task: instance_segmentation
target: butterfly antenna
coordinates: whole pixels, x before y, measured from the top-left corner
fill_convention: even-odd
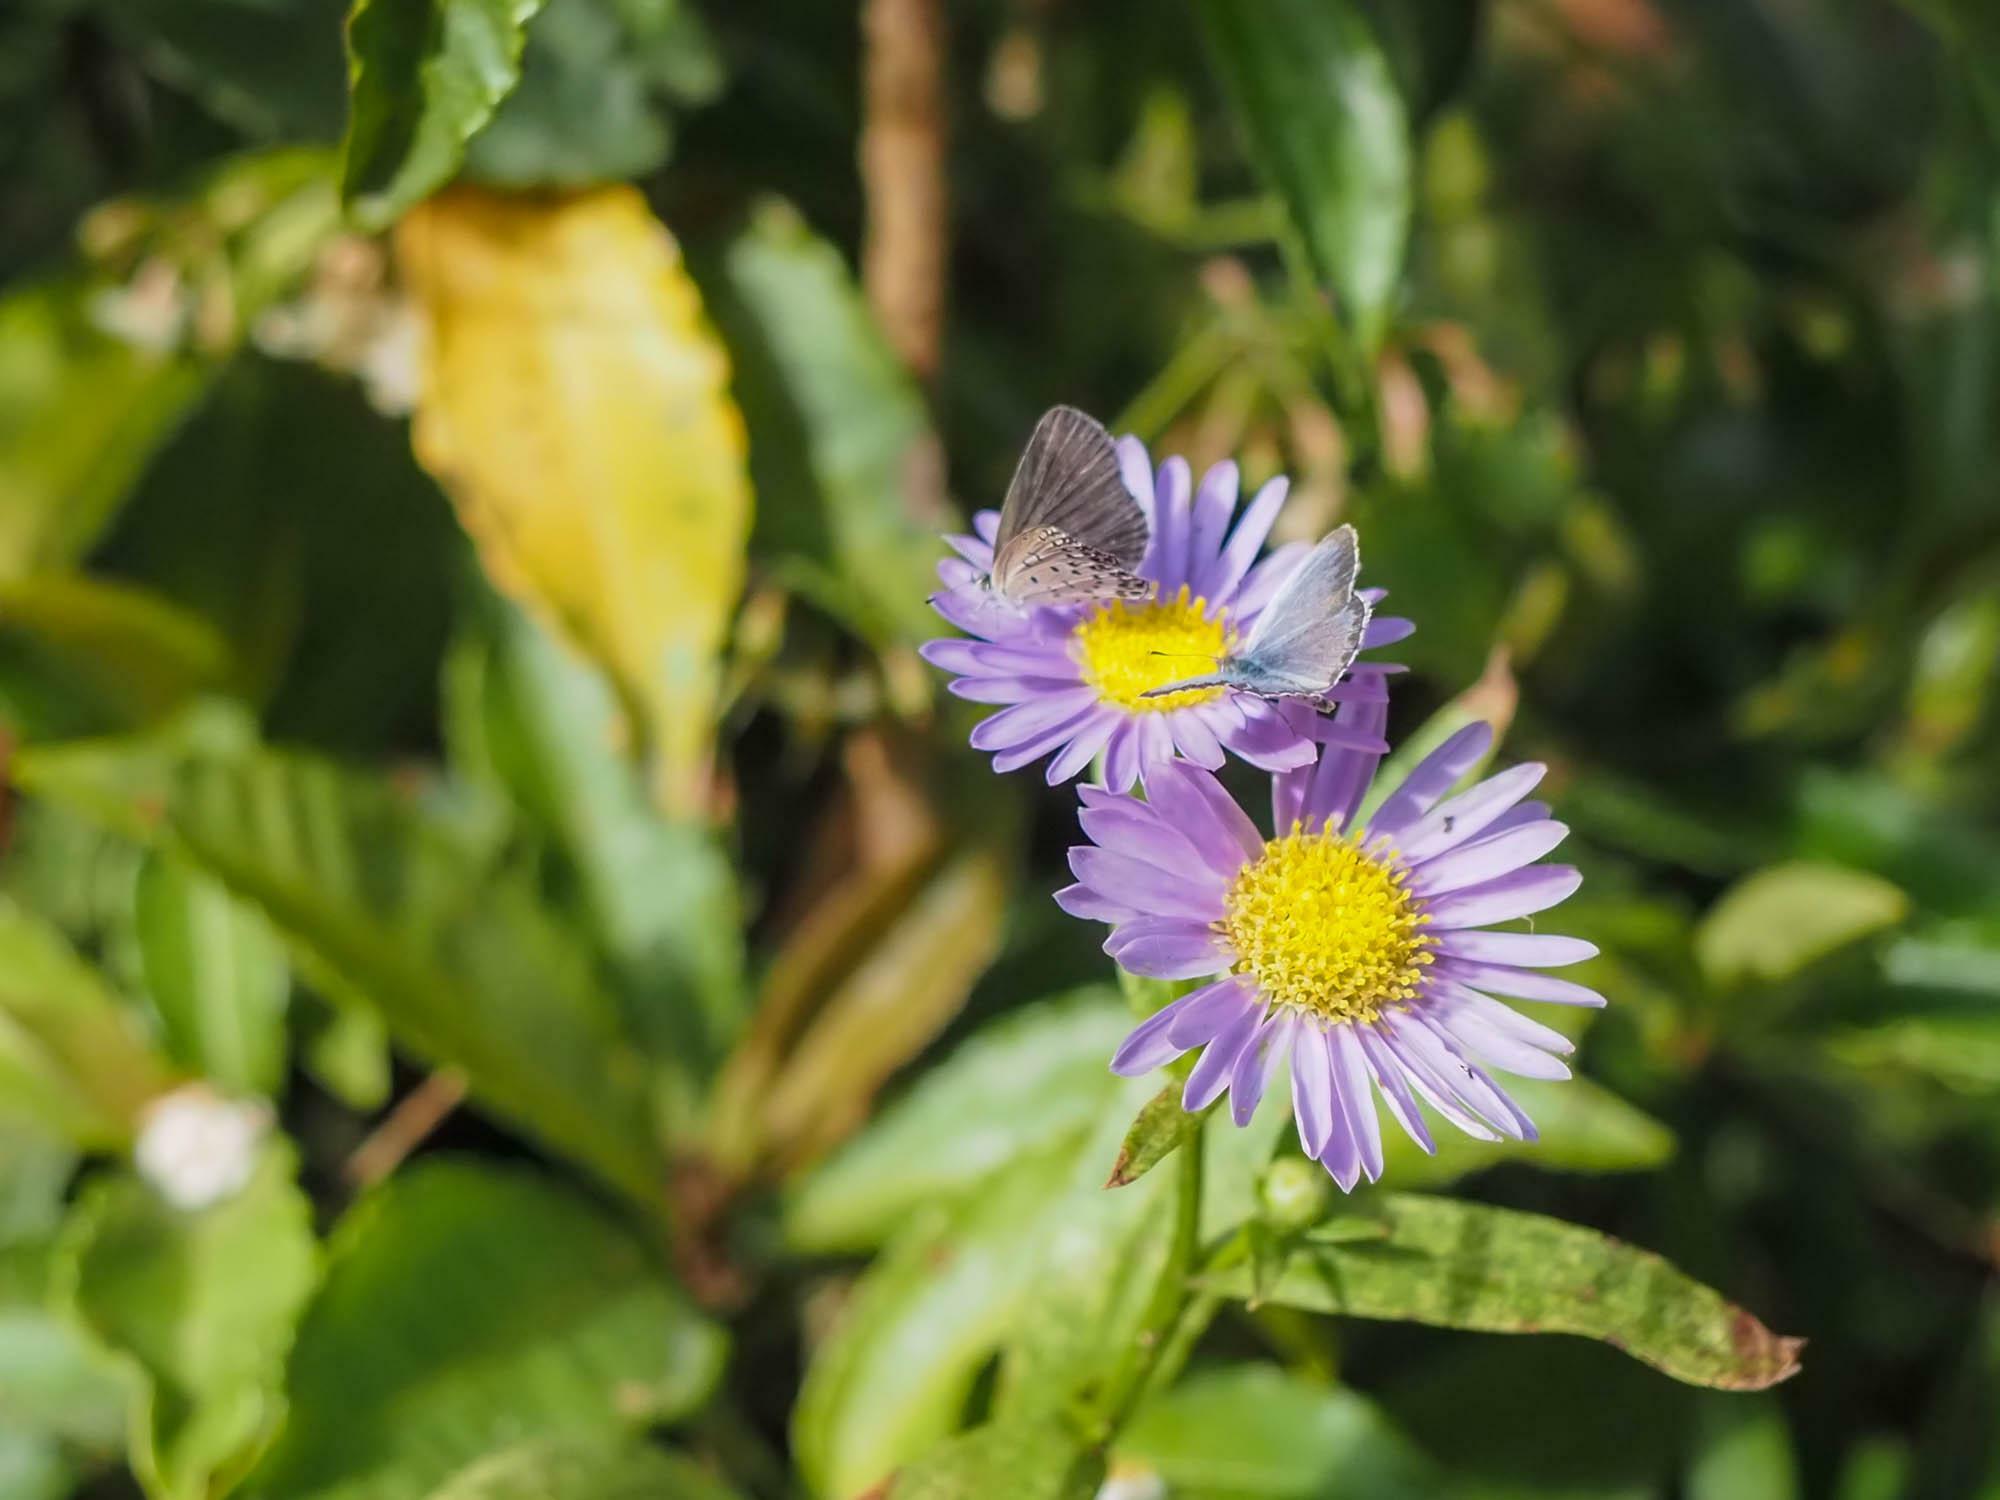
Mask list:
[[[1206,661],[1213,665],[1219,665],[1221,658],[1217,656],[1200,653],[1176,653],[1157,650],[1151,650],[1150,655],[1158,657],[1168,657],[1180,659],[1190,659]]]

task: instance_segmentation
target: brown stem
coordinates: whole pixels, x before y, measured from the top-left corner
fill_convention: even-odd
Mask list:
[[[862,21],[865,56],[864,121],[860,146],[860,170],[868,213],[862,253],[863,284],[869,302],[897,353],[926,383],[936,374],[940,357],[944,311],[947,226],[943,86],[944,30],[940,0],[866,0]]]
[[[467,1092],[465,1075],[448,1067],[432,1074],[397,1104],[383,1122],[351,1153],[343,1167],[343,1176],[354,1188],[366,1188],[389,1176],[455,1109]]]

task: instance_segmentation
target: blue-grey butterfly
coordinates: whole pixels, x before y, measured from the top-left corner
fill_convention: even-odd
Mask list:
[[[1035,427],[1005,497],[995,540],[993,569],[983,582],[991,594],[1018,609],[1088,600],[1135,599],[1149,595],[1153,586],[1135,574],[1151,538],[1147,517],[1124,483],[1112,438],[1098,422],[1074,408],[1059,406],[1048,411]]]
[[[1223,657],[1213,672],[1149,690],[1143,696],[1154,697],[1197,688],[1224,686],[1271,698],[1318,699],[1337,683],[1357,656],[1371,615],[1371,604],[1353,591],[1359,567],[1358,538],[1352,525],[1343,525],[1326,536],[1285,580],[1256,621],[1241,648]]]

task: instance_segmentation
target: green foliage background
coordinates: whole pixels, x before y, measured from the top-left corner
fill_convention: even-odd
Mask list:
[[[0,1497],[67,1497],[1017,1497],[1997,1500],[2000,1457],[2000,31],[1983,0],[977,0],[946,6],[542,0],[15,0],[0,23]],[[1475,714],[1501,725],[1508,759],[1541,759],[1587,881],[1560,924],[1601,946],[1576,1080],[1520,1088],[1543,1143],[1393,1151],[1384,1188],[1329,1203],[1269,1105],[1251,1130],[1197,1129],[1103,1067],[1146,993],[1052,906],[1071,802],[964,749],[970,718],[916,662],[939,525],[996,500],[1034,415],[1061,399],[1167,450],[1295,476],[1291,535],[1356,522],[1370,574],[1414,620],[1391,736],[1421,745]],[[701,434],[755,490],[755,523],[717,507],[687,523],[747,531],[747,589],[715,595],[717,697],[665,699],[613,652],[575,652],[412,452],[423,316],[399,227],[470,201],[553,217],[630,182],[686,259],[663,277],[701,316],[629,331],[729,369],[724,415]],[[896,100],[876,68],[943,12],[935,84],[947,210],[914,244],[947,247],[936,350],[897,315],[896,176],[859,165]],[[192,1086],[248,1106],[266,1128],[242,1186],[207,1208],[174,1207],[132,1162],[149,1109]],[[663,794],[648,757],[684,715],[717,750],[699,807]],[[607,501],[582,487],[549,503],[584,518]]]

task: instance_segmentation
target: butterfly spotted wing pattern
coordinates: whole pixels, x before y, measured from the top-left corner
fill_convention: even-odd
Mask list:
[[[1144,596],[1151,588],[1135,572],[1146,551],[1150,532],[1145,514],[1124,484],[1113,442],[1101,424],[1074,408],[1056,407],[1043,416],[1031,437],[1003,503],[991,582],[994,592],[1017,606]]]
[[[1316,698],[1330,689],[1350,667],[1360,649],[1372,612],[1369,602],[1353,592],[1359,566],[1358,539],[1352,526],[1342,526],[1322,540],[1289,576],[1260,615],[1241,649],[1225,659],[1216,672],[1151,690],[1148,697],[1205,686],[1228,686],[1267,697]]]

